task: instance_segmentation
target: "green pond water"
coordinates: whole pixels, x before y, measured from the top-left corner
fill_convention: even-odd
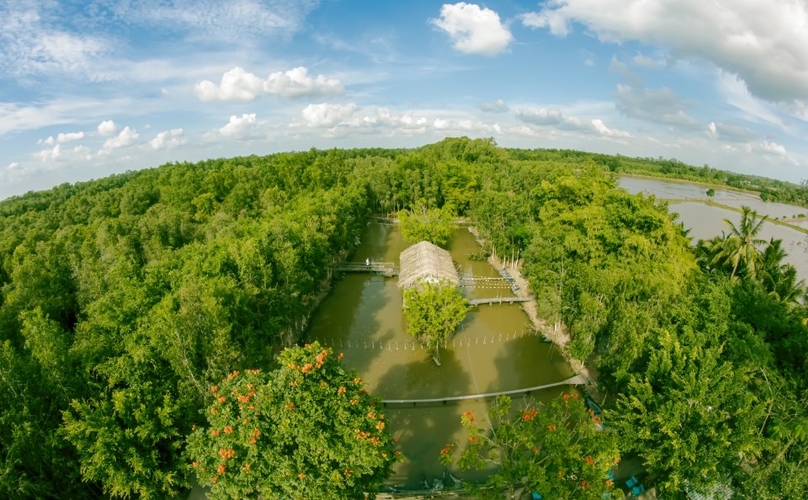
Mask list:
[[[402,296],[395,279],[367,274],[344,274],[315,312],[305,338],[307,342],[316,341],[345,354],[344,363],[360,372],[369,392],[385,399],[411,399],[438,398],[527,388],[560,381],[572,376],[572,370],[552,345],[544,343],[532,328],[528,317],[518,304],[484,305],[472,310],[441,354],[441,367],[436,366],[430,354],[407,335],[402,310]],[[460,415],[469,409],[482,419],[490,400],[469,400],[455,403],[418,405],[414,407],[390,406],[385,410],[391,432],[400,440],[399,445],[405,459],[396,469],[388,484],[399,488],[414,489],[422,487],[424,477],[430,482],[447,470],[438,462],[439,450],[449,442],[463,443],[465,433],[460,426]],[[408,245],[401,237],[395,225],[370,223],[364,232],[361,243],[349,260],[362,263],[367,259],[398,263],[399,255]],[[480,252],[481,248],[469,231],[462,227],[454,233],[449,249],[462,277],[500,277],[487,262],[470,261],[469,255]],[[468,298],[512,296],[513,292],[501,281],[463,289]],[[563,387],[535,392],[532,397],[548,401],[570,387]],[[477,481],[482,475],[450,470],[457,478]],[[514,406],[518,408],[522,401],[515,397]]]

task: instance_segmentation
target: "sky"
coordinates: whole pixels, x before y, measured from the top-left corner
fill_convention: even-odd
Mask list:
[[[167,163],[315,148],[415,147],[456,136],[491,137],[503,147],[566,148],[632,156],[675,158],[683,162],[798,182],[808,175],[808,0],[493,0],[482,3],[462,2],[351,0],[0,0],[0,198]]]

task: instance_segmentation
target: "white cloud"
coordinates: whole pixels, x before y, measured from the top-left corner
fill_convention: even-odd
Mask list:
[[[107,42],[100,38],[69,33],[43,18],[38,9],[45,10],[45,6],[32,2],[7,2],[0,5],[0,17],[3,21],[0,31],[0,68],[5,74],[20,77],[50,73],[62,73],[74,75],[89,75],[94,62],[106,50]]]
[[[264,80],[252,73],[248,72],[241,67],[235,67],[223,74],[219,86],[207,79],[195,85],[194,90],[198,98],[203,101],[228,100],[237,100],[248,101],[253,100],[262,93],[291,98],[310,96],[340,95],[344,93],[344,87],[340,80],[333,78],[329,78],[321,74],[314,77],[308,76],[308,69],[304,67],[297,67],[285,72],[277,72],[270,74],[268,78]]]
[[[632,136],[629,132],[617,129],[610,128],[605,125],[602,119],[598,118],[591,118],[587,119],[575,116],[565,117],[562,111],[557,109],[537,108],[528,108],[517,109],[515,113],[516,117],[522,122],[552,129],[564,130],[578,132],[591,135],[593,133],[604,137],[615,138],[627,138]]]
[[[503,99],[499,99],[492,102],[487,102],[480,104],[480,108],[483,112],[492,113],[502,113],[508,111],[509,107]]]
[[[742,143],[740,142],[749,142],[759,136],[746,127],[738,124],[723,122],[711,122],[707,128],[707,133],[708,137],[725,141]]]
[[[266,38],[273,35],[289,36],[299,30],[303,24],[306,16],[319,3],[315,0],[229,0],[225,2],[218,0],[164,0],[158,3],[150,2],[112,2],[108,7],[113,13],[114,18],[148,27],[161,26],[176,32],[185,33],[187,38],[201,43],[240,42],[247,38]]]
[[[264,84],[266,91],[271,94],[276,94],[285,97],[319,96],[336,95],[340,95],[344,93],[344,89],[340,80],[333,78],[328,78],[321,74],[314,78],[308,76],[308,70],[304,67],[298,67],[285,72],[280,72],[272,73]]]
[[[552,109],[550,110],[542,107],[538,109],[520,109],[516,111],[517,118],[524,122],[539,125],[556,125],[562,123],[563,119],[562,111]]]
[[[242,139],[251,138],[256,136],[256,129],[259,124],[257,121],[255,113],[246,114],[245,112],[241,117],[231,116],[228,123],[218,130],[222,136],[231,138]]]
[[[626,116],[681,128],[702,128],[702,124],[687,114],[683,109],[684,105],[679,98],[670,88],[666,87],[656,90],[619,84],[615,93],[617,99],[616,106],[619,111]]]
[[[255,99],[258,92],[263,91],[263,83],[262,79],[253,74],[246,71],[241,67],[235,67],[224,73],[218,86],[213,82],[206,80],[196,84],[194,89],[198,98],[203,101],[228,100],[236,100],[249,101]]]
[[[601,135],[609,137],[620,137],[624,138],[631,137],[631,135],[629,132],[610,128],[605,125],[601,119],[592,119],[590,123],[591,123],[595,130]]]
[[[454,48],[462,52],[490,56],[494,56],[504,51],[513,39],[511,32],[501,22],[498,14],[493,10],[486,8],[481,9],[478,5],[462,2],[454,4],[444,4],[441,9],[440,17],[430,22],[447,33],[452,40]]]
[[[756,145],[758,149],[765,153],[777,156],[786,156],[787,154],[786,150],[784,146],[775,142],[764,140]]]
[[[523,16],[538,27],[548,26],[552,32],[563,36],[572,21],[583,24],[602,41],[617,42],[632,40],[664,47],[676,58],[702,58],[729,72],[739,76],[753,94],[769,101],[783,101],[808,98],[808,3],[800,0],[788,0],[777,2],[763,2],[751,0],[715,0],[707,3],[702,0],[551,0],[545,4],[542,11]],[[551,25],[550,18],[559,20]]]
[[[718,91],[726,98],[727,103],[737,108],[745,113],[747,120],[770,123],[782,129],[787,128],[783,121],[768,103],[764,102],[752,95],[749,91],[745,82],[735,75],[720,71],[718,75],[717,84]]]
[[[652,58],[646,56],[640,53],[639,53],[633,57],[632,61],[635,65],[648,68],[656,66],[657,62]]]
[[[50,160],[54,160],[58,159],[61,155],[61,147],[58,143],[51,149],[45,149],[38,152],[34,156],[38,158],[44,162]]]
[[[128,126],[126,126],[118,135],[107,140],[105,142],[100,153],[103,154],[109,154],[112,150],[133,145],[137,142],[139,135],[136,131]]]
[[[344,104],[346,105],[339,104],[321,103],[319,104],[310,104],[303,109],[301,113],[303,119],[309,127],[330,127],[338,124],[354,113],[358,109],[355,103]]]
[[[557,12],[549,9],[538,13],[534,12],[523,14],[520,18],[526,27],[535,28],[542,28],[547,27],[553,35],[562,37],[566,37],[570,31],[565,17]]]
[[[6,168],[9,170],[15,170],[20,168],[20,164],[17,162],[11,162]]]
[[[83,139],[85,137],[85,133],[82,131],[78,132],[70,133],[59,133],[57,136],[57,142],[62,143],[70,142]]]
[[[100,134],[104,136],[109,136],[117,133],[118,129],[117,125],[115,124],[113,120],[107,120],[102,122],[98,125],[97,129]]]
[[[149,142],[149,146],[153,149],[171,149],[186,143],[186,140],[184,136],[184,132],[182,128],[178,128],[160,132]]]

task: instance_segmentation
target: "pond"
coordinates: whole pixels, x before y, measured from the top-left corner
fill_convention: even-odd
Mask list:
[[[738,225],[740,218],[740,213],[697,201],[673,202],[669,204],[669,211],[678,215],[685,228],[689,229],[694,244],[700,239],[709,239],[720,235],[728,230],[728,226],[724,223],[725,218]],[[631,193],[643,193],[670,200],[707,200],[706,187],[689,184],[623,177],[619,179],[619,185]],[[783,247],[788,253],[786,261],[796,268],[800,279],[808,280],[808,245],[805,234],[787,227],[765,222],[759,235],[762,240],[779,239],[783,241]],[[724,205],[736,207],[748,206],[762,215],[773,217],[797,217],[801,214],[808,216],[808,209],[801,207],[777,203],[764,202],[754,195],[730,190],[716,190],[713,200]],[[808,225],[792,223],[804,227]]]
[[[313,316],[306,338],[306,342],[317,341],[345,355],[344,363],[360,372],[369,392],[385,399],[410,399],[439,398],[525,388],[563,381],[574,373],[553,345],[544,343],[532,328],[528,317],[517,304],[484,305],[472,310],[441,354],[441,367],[436,366],[428,352],[420,347],[406,332],[402,309],[402,296],[395,279],[367,274],[346,274],[338,281]],[[483,417],[490,400],[470,400],[455,403],[406,407],[389,406],[386,410],[390,430],[397,439],[406,461],[397,466],[388,484],[397,488],[418,489],[426,478],[429,482],[444,474],[445,468],[438,461],[439,451],[446,443],[463,442],[465,434],[460,425],[460,415],[468,409]],[[352,257],[352,261],[398,262],[400,252],[408,246],[395,225],[370,223],[364,232],[362,242]],[[468,229],[462,228],[456,231],[450,243],[449,250],[463,277],[499,277],[497,271],[486,262],[471,261],[468,256],[482,250]],[[493,280],[486,285],[465,288],[464,292],[468,298],[478,298],[514,295],[508,286]],[[543,390],[534,394],[539,400],[549,400],[570,387]],[[462,479],[481,479],[481,475],[451,470],[452,474]],[[514,407],[522,403],[515,398]]]

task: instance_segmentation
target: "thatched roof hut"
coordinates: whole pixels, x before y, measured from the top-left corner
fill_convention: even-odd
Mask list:
[[[449,252],[438,247],[427,241],[423,241],[407,248],[400,254],[399,288],[412,288],[422,281],[431,283],[446,282],[458,287],[460,279]]]

